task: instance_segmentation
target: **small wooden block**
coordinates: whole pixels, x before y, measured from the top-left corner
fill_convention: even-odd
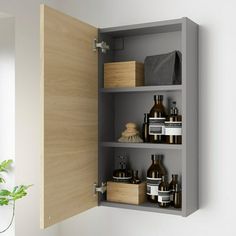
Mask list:
[[[104,66],[104,88],[129,87],[133,87],[142,86],[144,85],[144,65],[145,64],[134,61],[128,61],[126,62],[121,62],[105,63]]]
[[[146,201],[146,184],[147,183],[143,182],[139,184],[132,184],[128,183],[114,182],[111,181],[107,182],[107,201],[123,203],[132,204],[138,205]]]

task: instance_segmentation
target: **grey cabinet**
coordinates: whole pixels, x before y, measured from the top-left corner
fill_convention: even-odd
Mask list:
[[[198,209],[198,25],[187,18],[180,19],[111,28],[99,29],[99,40],[107,42],[111,48],[106,54],[99,52],[99,151],[99,181],[100,183],[112,178],[112,171],[116,163],[116,156],[127,154],[129,158],[130,165],[141,173],[142,177],[145,177],[146,171],[151,163],[151,154],[156,153],[165,154],[164,163],[168,170],[168,174],[175,173],[180,174],[182,185],[182,209],[178,210],[173,208],[160,209],[156,204],[147,203],[137,206],[127,204],[111,203],[106,201],[104,196],[99,196],[99,204],[103,206],[107,206],[149,211],[187,216]],[[143,62],[146,56],[167,53],[174,50],[179,50],[182,54],[182,85],[154,86],[147,86],[132,88],[103,88],[103,64],[106,62],[112,62],[132,60]],[[133,143],[120,143],[116,142],[124,128],[125,123],[132,120],[141,126],[143,121],[143,114],[148,112],[153,104],[153,94],[160,94],[164,95],[164,104],[168,106],[168,100],[176,100],[183,120],[183,136],[181,145],[156,144],[144,143],[139,144]]]

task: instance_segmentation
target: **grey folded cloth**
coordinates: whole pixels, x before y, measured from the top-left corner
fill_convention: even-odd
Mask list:
[[[157,85],[164,85],[181,84],[181,66],[182,56],[180,51],[174,51],[169,53],[165,54],[149,56],[146,57],[144,63],[144,67],[145,77],[144,82],[146,86]]]

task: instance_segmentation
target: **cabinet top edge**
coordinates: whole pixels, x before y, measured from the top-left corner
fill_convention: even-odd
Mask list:
[[[128,36],[142,34],[162,33],[169,32],[180,31],[182,30],[182,26],[185,22],[189,21],[194,22],[187,17],[183,17],[183,18],[168,20],[154,22],[138,24],[119,26],[115,27],[101,28],[99,29],[99,33],[102,34],[106,34],[110,35],[114,37],[124,36]]]

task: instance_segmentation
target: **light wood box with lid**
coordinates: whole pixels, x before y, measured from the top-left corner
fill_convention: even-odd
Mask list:
[[[146,184],[147,183],[143,182],[139,184],[132,184],[128,183],[116,182],[108,181],[107,184],[107,201],[114,202],[125,203],[129,204],[133,204],[138,205],[144,203],[146,200]]]
[[[131,87],[143,86],[144,84],[144,65],[145,64],[134,61],[128,61],[124,62],[119,62],[105,63],[104,66],[104,88]]]

